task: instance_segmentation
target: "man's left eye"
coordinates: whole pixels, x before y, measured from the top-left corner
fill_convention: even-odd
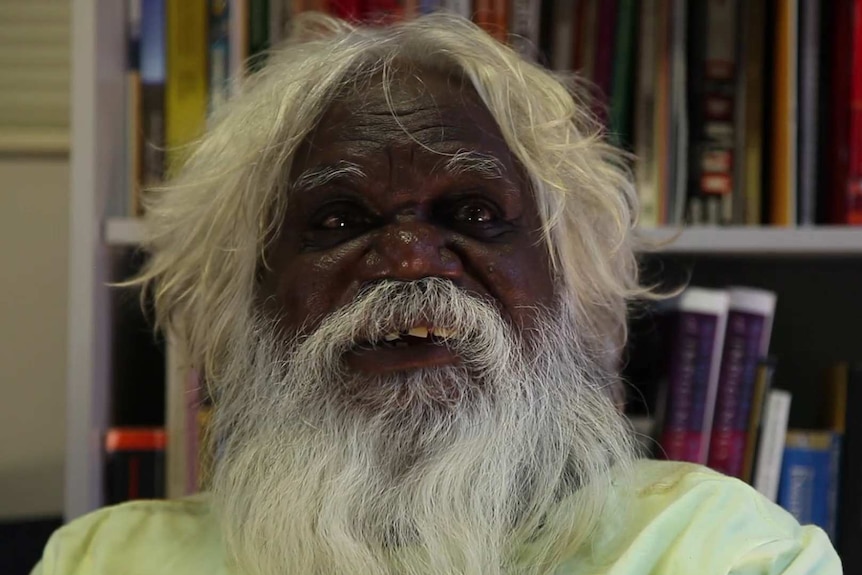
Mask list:
[[[477,201],[470,201],[462,204],[455,209],[453,213],[454,220],[460,223],[479,224],[488,224],[498,221],[498,211],[485,202]]]

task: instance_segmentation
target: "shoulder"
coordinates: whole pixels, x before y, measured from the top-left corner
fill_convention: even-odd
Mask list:
[[[171,573],[163,569],[168,565],[174,565],[179,573],[181,565],[194,565],[203,557],[210,557],[204,563],[211,563],[218,549],[217,536],[211,517],[210,506],[205,494],[178,500],[150,500],[130,502],[101,509],[77,519],[62,527],[53,534],[45,548],[42,560],[36,572],[42,575],[98,575],[104,573]]]
[[[824,532],[816,527],[800,525],[790,514],[764,497],[746,483],[723,475],[701,466],[686,463],[643,460],[637,463],[630,478],[617,484],[618,492],[611,497],[609,517],[597,531],[587,559],[587,563],[599,568],[595,572],[617,575],[640,574],[726,573],[805,575],[836,575],[841,573],[840,561]]]

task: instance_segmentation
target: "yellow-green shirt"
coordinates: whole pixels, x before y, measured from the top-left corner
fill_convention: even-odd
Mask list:
[[[611,518],[595,532],[594,540],[561,564],[555,573],[565,575],[841,575],[841,562],[824,532],[815,526],[800,526],[793,517],[742,482],[694,465],[644,460],[637,464],[635,487],[613,495],[624,516]],[[229,575],[206,494],[181,500],[133,502],[98,510],[59,529],[50,540],[32,575]]]

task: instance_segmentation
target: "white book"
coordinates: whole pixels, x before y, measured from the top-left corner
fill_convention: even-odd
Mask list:
[[[472,17],[473,6],[472,0],[443,0],[442,4],[444,9],[450,12],[469,19]]]
[[[792,396],[790,392],[784,390],[774,389],[769,392],[766,404],[762,432],[757,450],[757,459],[753,487],[772,502],[777,501],[778,490]]]

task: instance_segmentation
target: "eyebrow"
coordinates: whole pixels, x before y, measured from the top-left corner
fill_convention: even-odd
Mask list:
[[[332,164],[313,167],[302,172],[291,185],[291,189],[295,192],[302,192],[323,186],[338,179],[353,180],[363,179],[367,177],[365,173],[360,166],[354,163],[342,160]]]
[[[504,170],[503,161],[492,155],[470,150],[460,150],[447,159],[443,167],[450,175],[475,174],[488,179],[497,179],[502,178]]]

